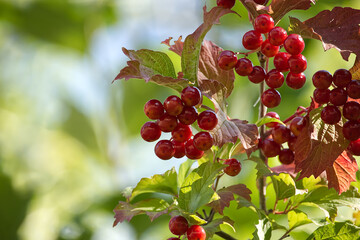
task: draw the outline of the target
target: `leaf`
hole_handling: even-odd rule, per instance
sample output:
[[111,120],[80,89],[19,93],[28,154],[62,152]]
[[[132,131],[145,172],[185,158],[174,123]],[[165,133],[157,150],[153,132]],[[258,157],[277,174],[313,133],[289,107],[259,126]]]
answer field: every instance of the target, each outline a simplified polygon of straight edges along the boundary
[[293,210],[287,213],[288,217],[289,229],[293,229],[300,226],[307,224],[312,223],[312,222],[305,213],[299,210]]
[[184,41],[183,43],[182,38],[182,36],[181,36],[177,39],[179,40],[175,40],[173,45],[170,44],[170,42],[172,39],[172,37],[170,37],[167,39],[161,42],[161,43],[166,45],[169,46],[169,50],[172,51],[180,56],[181,56],[183,48]]
[[273,13],[271,15],[274,20],[275,24],[276,23],[282,19],[287,13],[293,10],[306,10],[310,8],[311,4],[315,4],[315,0],[272,0],[271,5],[270,3],[270,8]]
[[263,125],[268,123],[275,122],[279,123],[285,126],[287,125],[285,124],[280,120],[276,118],[273,118],[266,116],[260,119],[254,124],[258,125],[256,126],[259,127]]
[[313,232],[307,239],[310,240],[314,239],[315,240],[350,240],[359,239],[359,236],[360,228],[354,225],[347,222],[335,222],[337,223],[330,224],[320,227]]
[[293,179],[289,174],[281,173],[277,176],[273,175],[274,176],[271,176],[273,184],[277,199],[280,200],[291,197],[291,196],[295,195],[295,189],[296,191],[295,184],[295,183]]
[[190,224],[193,225],[202,225],[207,223],[208,222],[203,219],[199,217],[195,214],[191,214],[187,216],[187,220],[188,219]]
[[135,188],[133,190],[132,195],[130,199],[132,200],[133,199],[137,196],[143,193],[163,193],[168,194],[173,196],[177,196],[177,174],[174,168],[170,169],[172,170],[169,170],[163,174],[159,175],[158,173],[150,178],[142,178]]
[[340,194],[345,191],[349,189],[350,185],[350,183],[356,181],[356,173],[358,169],[358,165],[357,165],[356,161],[350,153],[346,151],[344,151],[336,160],[333,165],[333,166],[327,168],[326,170],[329,188],[333,188]]
[[253,233],[253,240],[270,240],[271,238],[272,233],[271,222],[266,218],[262,218],[261,220],[260,218],[258,224],[255,225],[256,229]]
[[189,174],[190,174],[192,165],[194,164],[194,161],[190,159],[188,159],[180,165],[179,170],[178,177],[177,175],[177,180],[178,190],[180,190],[180,188],[184,182],[184,181]]
[[352,79],[356,79],[359,80],[360,78],[360,57],[358,56],[357,56],[353,67],[348,71],[350,71],[352,75]]
[[271,176],[276,174],[265,164],[263,160],[258,157],[256,157],[253,156],[247,160],[250,160],[256,162],[256,167],[255,167],[257,171],[257,179],[260,179],[262,177]]
[[235,233],[234,222],[230,218],[225,216],[225,217],[217,219],[215,219],[209,223],[203,226],[204,230],[205,228],[207,238],[209,239],[212,238],[215,233],[221,230],[220,227],[221,224],[225,224],[231,227]]
[[319,34],[314,31],[314,29],[308,26],[304,23],[302,22],[298,19],[290,16],[289,18],[290,20],[289,33],[296,33],[300,35],[304,38],[320,40],[321,42],[322,38]]
[[273,12],[269,9],[270,8],[256,3],[252,0],[240,0],[241,2],[247,10],[248,11],[250,16],[251,16],[250,20],[255,19],[258,15],[263,14],[269,14]]
[[274,167],[271,168],[272,172],[278,174],[282,173],[286,173],[293,177],[294,178],[296,177],[295,168],[295,164],[293,163],[289,164],[284,164]]

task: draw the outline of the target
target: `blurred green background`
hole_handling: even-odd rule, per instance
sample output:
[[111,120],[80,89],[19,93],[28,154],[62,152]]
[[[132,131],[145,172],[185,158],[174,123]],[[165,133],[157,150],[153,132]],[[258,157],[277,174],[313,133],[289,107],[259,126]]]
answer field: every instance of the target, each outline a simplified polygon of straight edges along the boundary
[[[170,36],[175,37],[189,35],[201,24],[204,1],[185,0],[181,1],[169,0],[0,0],[0,240],[54,240],[77,239],[81,240],[164,239],[171,236],[167,226],[169,217],[163,216],[151,223],[146,216],[137,216],[129,223],[125,222],[112,229],[113,209],[121,198],[121,191],[128,186],[135,186],[140,178],[164,172],[174,166],[178,167],[182,160],[161,161],[153,155],[154,143],[146,143],[139,138],[139,131],[142,124],[147,121],[143,111],[144,102],[152,98],[165,99],[172,91],[153,84],[146,84],[141,80],[111,82],[127,60],[120,48],[124,46],[129,49],[147,48],[166,51],[174,62],[176,69],[180,71],[180,59],[159,43]],[[225,48],[240,52],[242,34],[251,28],[244,8],[237,2],[235,8],[242,16],[229,15],[222,18],[222,24],[213,28],[206,38]],[[256,122],[257,108],[253,107],[258,97],[258,88],[244,78],[237,77],[235,89],[229,100],[229,116]],[[306,41],[307,46],[304,53],[309,63],[306,72],[308,80],[315,71],[323,69],[333,72],[339,68],[350,68],[354,60],[352,55],[349,62],[342,61],[339,53],[333,49],[324,53],[320,42]],[[307,106],[313,90],[310,80],[299,92],[285,87],[281,88],[282,103],[275,109],[284,120],[300,105]],[[248,239],[254,230],[256,216],[246,209],[234,211],[235,206],[224,211],[236,221],[237,233],[232,234],[240,239]],[[359,0],[321,0],[309,11],[294,11],[291,15],[306,20],[322,10],[338,5],[360,8]],[[257,202],[254,165],[249,162],[243,162],[244,170],[236,178],[224,177],[221,184],[246,183],[253,191],[253,201]],[[292,236],[301,239],[313,228],[304,227]],[[268,204],[273,204],[273,191],[269,186]],[[215,0],[207,0],[208,7],[214,6]],[[286,27],[289,21],[285,19],[280,25]],[[277,160],[272,160],[271,164],[277,164]],[[286,223],[286,218],[278,221]],[[253,58],[254,64],[259,63]]]

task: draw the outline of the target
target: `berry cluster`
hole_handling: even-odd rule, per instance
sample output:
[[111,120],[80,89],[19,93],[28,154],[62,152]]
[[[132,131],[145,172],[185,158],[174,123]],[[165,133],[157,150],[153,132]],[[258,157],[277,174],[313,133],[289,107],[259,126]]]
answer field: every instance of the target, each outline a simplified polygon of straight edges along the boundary
[[[298,89],[302,88],[306,80],[304,73],[307,67],[307,59],[301,54],[305,47],[304,41],[300,35],[296,34],[287,35],[287,33],[282,27],[274,27],[274,20],[268,14],[262,14],[254,19],[254,30],[247,31],[244,35],[242,41],[243,46],[247,49],[255,52],[259,50],[265,57],[270,58],[274,57],[273,63],[275,68],[267,72],[262,66],[253,66],[252,61],[245,57],[238,59],[234,51],[226,50],[220,53],[218,60],[219,67],[224,70],[229,70],[235,68],[236,73],[242,76],[247,76],[250,81],[257,84],[265,81],[269,89],[264,92],[261,96],[261,101],[266,107],[273,108],[279,105],[281,101],[281,95],[276,89],[282,86],[285,80],[289,88]],[[278,52],[282,46],[287,52]],[[289,72],[285,79],[283,72]],[[266,37],[264,41],[262,34]]]
[[187,239],[190,240],[204,240],[206,239],[206,235],[205,231],[202,226],[197,225],[193,225],[189,227],[188,222],[183,216],[175,216],[170,219],[169,226],[170,231],[175,235],[179,236],[178,238],[174,237],[167,239],[170,240],[180,240],[180,236],[186,233],[187,235]]
[[[150,142],[157,141],[160,137],[162,132],[171,132],[172,138],[169,140],[160,140],[155,147],[155,153],[160,159],[167,160],[173,157],[180,158],[186,156],[191,159],[200,159],[203,155],[205,151],[210,149],[213,145],[213,137],[208,131],[213,129],[217,125],[218,121],[216,114],[209,109],[198,114],[196,106],[202,103],[202,96],[200,91],[198,88],[189,86],[183,89],[180,98],[174,95],[167,97],[163,105],[159,100],[153,99],[148,101],[144,107],[144,111],[147,117],[153,120],[156,120],[156,122],[149,121],[144,124],[141,129],[141,135],[144,140]],[[193,136],[191,125],[197,121],[199,127],[205,131],[199,132]]]

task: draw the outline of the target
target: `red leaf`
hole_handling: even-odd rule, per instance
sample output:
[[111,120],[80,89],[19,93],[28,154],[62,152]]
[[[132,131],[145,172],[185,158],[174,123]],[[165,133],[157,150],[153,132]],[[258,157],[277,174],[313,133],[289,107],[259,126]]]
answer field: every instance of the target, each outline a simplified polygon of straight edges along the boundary
[[293,163],[285,165],[284,164],[271,168],[272,171],[277,174],[284,173],[290,174],[294,179],[296,175],[295,170],[295,164]]
[[310,8],[311,4],[315,4],[315,0],[272,0],[272,1],[269,7],[273,13],[271,15],[273,18],[275,22],[277,22],[282,19],[284,15],[293,10],[306,10]]
[[346,151],[344,151],[336,160],[333,165],[333,166],[327,168],[326,170],[329,188],[333,188],[340,194],[345,191],[349,189],[350,185],[350,183],[356,181],[356,173],[358,169],[358,165],[357,165],[356,161],[351,154]]
[[241,2],[247,10],[248,11],[250,16],[250,20],[255,19],[258,15],[263,14],[269,14],[273,12],[269,9],[270,8],[256,3],[252,0],[240,0]]
[[117,224],[122,222],[126,220],[126,221],[130,221],[133,217],[140,213],[142,211],[133,211],[133,207],[129,203],[121,201],[119,203],[114,210],[115,216],[114,215],[115,220],[113,224],[113,226],[114,228]]
[[175,40],[173,45],[170,44],[170,42],[172,39],[172,37],[170,37],[167,39],[161,42],[161,43],[166,45],[169,46],[169,50],[172,51],[180,56],[181,56],[183,48],[184,41],[183,43],[182,38],[182,36],[181,36],[177,39],[179,40]]

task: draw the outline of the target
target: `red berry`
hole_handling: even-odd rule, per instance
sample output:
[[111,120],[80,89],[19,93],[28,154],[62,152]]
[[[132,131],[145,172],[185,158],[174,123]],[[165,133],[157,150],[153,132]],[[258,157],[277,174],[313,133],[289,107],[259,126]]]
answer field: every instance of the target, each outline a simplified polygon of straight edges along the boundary
[[319,103],[320,104],[324,104],[329,102],[330,96],[330,90],[326,88],[327,89],[315,89],[313,93],[313,95],[315,102]]
[[289,149],[293,151],[295,151],[295,146],[297,139],[298,138],[294,135],[292,133],[288,142]]
[[271,157],[275,157],[275,156],[279,155],[279,154],[281,150],[280,145],[277,143],[272,139],[267,139],[263,140],[260,140],[259,145],[259,147],[264,155],[265,156],[269,158]]
[[174,116],[172,116],[167,113],[165,113],[157,122],[157,124],[159,127],[161,131],[166,132],[170,132],[174,130],[178,124],[177,118]]
[[279,144],[281,144],[289,141],[291,134],[291,133],[290,129],[283,125],[280,125],[272,129],[272,137],[275,142]]
[[265,79],[266,74],[264,68],[263,68],[260,66],[254,66],[252,72],[248,75],[248,79],[255,84],[260,83]]
[[290,34],[286,39],[284,42],[284,47],[286,51],[292,55],[297,55],[301,53],[304,49],[305,48],[305,44],[303,39],[300,35],[296,34]]
[[350,83],[352,79],[352,75],[351,74],[348,70],[344,69],[339,69],[337,70],[336,70],[333,76],[333,81],[336,86],[341,87],[345,87]]
[[226,159],[224,162],[225,165],[229,165],[224,170],[225,173],[230,176],[235,176],[239,174],[241,170],[241,163],[236,159],[232,158],[230,159]]
[[254,2],[261,5],[265,5],[268,1],[269,0],[254,0]]
[[257,16],[254,21],[254,29],[259,32],[262,33],[267,33],[272,29],[274,28],[274,21],[271,16],[270,16],[267,14],[262,14],[258,16]]
[[[280,120],[280,119],[279,115],[275,112],[270,112],[266,113],[265,117],[274,118]],[[270,122],[265,124],[268,128],[273,128],[280,125],[279,124],[278,122]]]
[[348,95],[347,97],[347,92],[342,88],[336,88],[332,90],[331,89],[330,96],[329,100],[333,105],[338,106],[344,105],[347,101]]
[[279,46],[283,44],[288,35],[287,36],[287,31],[280,27],[276,27],[272,29],[271,29],[269,33],[269,40],[272,45]]
[[288,61],[291,55],[289,53],[283,52],[279,52],[279,53],[275,55],[273,62],[276,69],[282,72],[285,72],[290,70],[289,64]]
[[277,54],[279,50],[279,46],[272,45],[269,41],[269,39],[266,39],[261,45],[261,51],[265,56],[269,57],[273,57]]
[[203,156],[204,152],[196,148],[193,143],[193,139],[189,139],[185,144],[185,153],[188,158],[194,160],[199,159]]
[[170,219],[169,226],[170,231],[175,235],[181,235],[185,234],[188,229],[188,221],[182,216],[175,216]]
[[354,154],[352,155],[360,156],[360,139],[356,139],[358,140],[351,141],[347,149],[351,152],[350,153]]
[[265,81],[267,85],[271,88],[278,88],[282,86],[284,82],[284,75],[279,71],[275,69],[272,69],[272,70],[268,72],[265,78]]
[[182,102],[183,100],[184,105],[189,106],[195,106],[201,103],[202,99],[202,96],[200,91],[197,87],[189,86],[182,90],[181,96]]
[[231,9],[235,4],[235,0],[217,0],[217,6],[226,8]]
[[237,62],[237,57],[233,51],[226,50],[221,52],[218,58],[218,64],[221,69],[225,70],[229,70],[235,67],[235,66]]
[[279,155],[279,161],[283,164],[291,164],[294,160],[294,154],[292,150],[288,149],[285,149],[281,150],[281,151]]
[[174,157],[177,158],[181,158],[185,156],[185,143],[183,142],[178,142],[174,140],[171,140],[172,143],[175,150]]
[[314,86],[319,89],[326,89],[330,87],[332,83],[333,78],[331,74],[327,71],[325,70],[321,70],[319,71],[318,71],[313,75],[312,80]]
[[156,144],[155,149],[155,153],[159,158],[163,160],[167,160],[173,157],[175,153],[175,150],[171,141],[167,140],[161,140]]
[[197,120],[198,114],[196,108],[194,107],[185,106],[183,109],[182,113],[177,116],[178,120],[183,124],[187,125],[191,125],[193,123]]
[[172,137],[175,141],[180,142],[184,142],[191,138],[192,134],[192,131],[190,126],[189,125],[185,125],[181,123],[179,123],[176,128],[172,131]]
[[151,142],[155,141],[160,138],[161,134],[161,131],[159,127],[156,123],[152,122],[147,122],[142,126],[141,130],[141,134],[142,138],[146,141]]
[[209,150],[213,145],[213,139],[212,135],[208,132],[200,132],[196,134],[193,139],[193,143],[196,148],[203,151]]
[[199,114],[197,122],[199,127],[204,130],[209,130],[207,131],[214,129],[218,122],[218,119],[215,113],[216,112],[214,112],[210,110],[205,110],[207,111],[204,111]]
[[206,238],[206,233],[202,226],[196,225],[192,225],[187,231],[187,236],[188,240],[205,240]]
[[306,125],[306,119],[303,117],[296,117],[291,121],[290,125],[290,129],[292,133],[296,136],[299,136],[301,132]]
[[360,119],[360,104],[354,101],[350,101],[350,102],[345,103],[343,107],[343,115],[346,119],[351,120],[352,120],[356,121]]
[[341,118],[341,113],[337,106],[329,105],[325,107],[324,107],[322,111],[321,112],[321,119],[322,119],[324,123],[333,125],[339,122]]
[[360,97],[360,81],[356,80],[351,81],[349,84],[348,84],[346,88],[348,96],[354,99],[359,99]]
[[299,89],[303,87],[306,81],[306,77],[304,73],[295,73],[289,72],[286,78],[286,84],[291,88],[295,89]]
[[242,58],[238,60],[235,67],[235,71],[241,76],[247,76],[251,73],[253,69],[253,65],[251,61],[249,59],[245,58]]
[[249,50],[253,50],[258,49],[261,45],[263,41],[263,39],[260,33],[254,30],[249,30],[251,31],[246,32],[243,37],[242,41],[243,47]]
[[170,238],[166,239],[168,240],[182,240],[180,238],[172,237]]
[[348,140],[353,141],[358,139],[359,137],[360,139],[360,122],[356,121],[355,121],[349,120],[351,121],[347,121],[343,126],[343,129],[342,129],[344,137]]
[[290,72],[295,73],[301,73],[305,71],[307,67],[307,61],[305,57],[301,54],[297,54],[299,55],[292,55],[289,59],[288,61],[290,69]]
[[146,103],[144,107],[144,111],[147,117],[154,120],[157,119],[159,119],[164,113],[164,108],[162,104],[159,100],[155,99],[151,99]]
[[269,108],[273,108],[279,105],[281,101],[281,96],[279,92],[277,90],[273,89],[267,89],[261,96],[261,101],[265,106]]
[[184,106],[182,100],[178,97],[174,95],[170,96],[164,101],[164,107],[166,111],[169,115],[175,116],[179,115],[182,111]]

